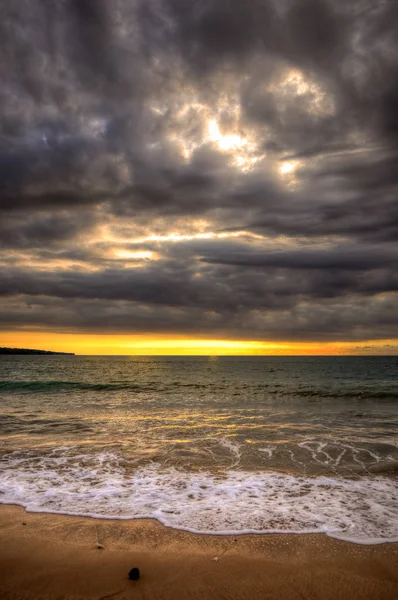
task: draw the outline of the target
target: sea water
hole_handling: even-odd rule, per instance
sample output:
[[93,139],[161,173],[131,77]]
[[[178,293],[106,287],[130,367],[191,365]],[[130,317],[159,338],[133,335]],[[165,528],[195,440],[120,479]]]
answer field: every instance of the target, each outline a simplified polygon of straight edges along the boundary
[[0,361],[0,503],[17,503],[30,511],[85,515],[103,518],[156,518],[167,526],[205,533],[281,532],[322,532],[343,539],[366,544],[398,540],[398,357],[141,357],[1,356]]

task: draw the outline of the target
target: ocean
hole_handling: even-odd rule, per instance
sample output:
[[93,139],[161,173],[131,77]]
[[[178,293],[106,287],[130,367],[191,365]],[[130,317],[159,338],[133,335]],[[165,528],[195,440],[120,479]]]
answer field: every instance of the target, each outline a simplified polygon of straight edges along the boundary
[[321,532],[341,539],[368,544],[398,540],[398,357],[103,357],[81,356],[0,356],[0,503],[23,505],[28,511],[60,513],[120,519],[155,518],[168,526],[203,533],[298,533]]

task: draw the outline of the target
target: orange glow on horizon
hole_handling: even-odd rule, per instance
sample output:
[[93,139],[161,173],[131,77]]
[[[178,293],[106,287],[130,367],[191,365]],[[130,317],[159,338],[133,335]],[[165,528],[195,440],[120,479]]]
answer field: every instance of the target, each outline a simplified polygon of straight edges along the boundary
[[196,339],[174,335],[135,334],[131,335],[103,334],[87,334],[40,332],[15,331],[0,333],[0,346],[67,352],[72,352],[79,355],[261,355],[341,355],[398,354],[398,339],[360,342],[299,342],[277,341],[239,340],[207,339],[203,338]]

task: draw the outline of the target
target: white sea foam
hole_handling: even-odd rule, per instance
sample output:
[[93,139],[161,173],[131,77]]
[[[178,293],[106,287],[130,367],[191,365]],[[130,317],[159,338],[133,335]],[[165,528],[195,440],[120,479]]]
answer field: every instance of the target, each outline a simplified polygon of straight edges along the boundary
[[237,466],[240,462],[242,454],[242,445],[238,442],[234,440],[224,437],[222,437],[217,440],[221,446],[229,451],[232,457],[232,462],[230,466],[231,468]]
[[110,452],[90,456],[70,453],[64,449],[41,458],[14,453],[3,458],[0,479],[0,503],[22,505],[30,512],[50,512],[108,518],[154,518],[171,527],[197,532],[217,534],[253,532],[260,533],[290,532],[295,533],[324,532],[334,537],[366,544],[398,540],[398,480],[389,477],[371,476],[355,480],[327,477],[302,477],[274,472],[258,473],[229,470],[219,474],[186,472],[173,468],[166,470],[155,463],[128,473],[120,456]]
[[276,447],[274,446],[267,446],[269,447],[262,448],[258,448],[258,452],[260,452],[266,454],[268,459],[272,458],[272,456]]

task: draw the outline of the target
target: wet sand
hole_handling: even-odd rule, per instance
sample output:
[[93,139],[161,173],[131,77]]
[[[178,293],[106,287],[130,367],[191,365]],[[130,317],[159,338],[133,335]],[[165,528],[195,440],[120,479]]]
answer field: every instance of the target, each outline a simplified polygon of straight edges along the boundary
[[[188,600],[192,599],[227,600],[277,600],[394,600],[398,599],[398,544],[363,546],[335,540],[323,535],[259,535],[225,536],[197,535],[169,529],[152,520],[121,521],[26,513],[21,507],[0,506],[0,598],[19,600],[47,599],[52,600],[103,599]],[[141,574],[140,581],[128,581],[128,573],[132,567],[139,567]]]

